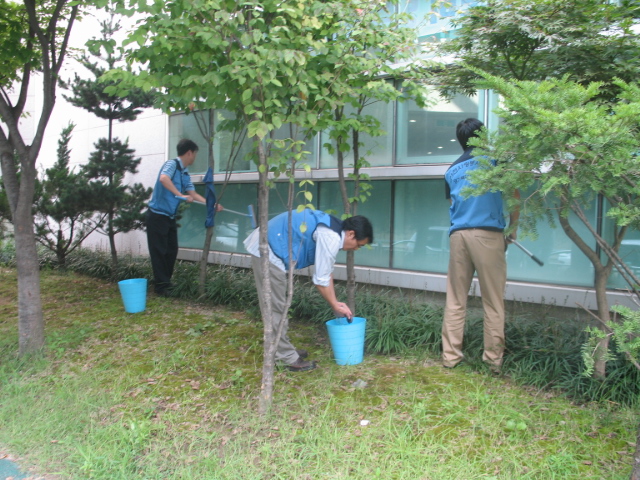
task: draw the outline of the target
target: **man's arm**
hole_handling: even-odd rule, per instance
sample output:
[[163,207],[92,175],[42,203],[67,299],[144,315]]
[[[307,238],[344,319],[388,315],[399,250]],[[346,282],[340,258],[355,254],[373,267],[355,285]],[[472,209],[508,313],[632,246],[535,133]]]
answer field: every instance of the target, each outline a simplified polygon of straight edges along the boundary
[[171,177],[165,174],[161,174],[159,179],[161,184],[168,190],[172,193],[177,196],[183,197],[183,194],[176,188],[171,179]]
[[338,317],[346,317],[349,319],[353,318],[353,314],[346,304],[338,301],[335,293],[333,277],[333,271],[335,264],[336,257],[342,245],[342,237],[324,225],[319,225],[316,230],[316,238],[315,271],[312,280],[314,284],[322,296],[327,302]]
[[338,318],[345,317],[351,320],[353,318],[353,314],[349,308],[345,303],[338,301],[336,296],[334,287],[333,276],[331,278],[329,285],[327,286],[316,285],[316,287],[322,296],[327,302],[331,307],[335,314]]

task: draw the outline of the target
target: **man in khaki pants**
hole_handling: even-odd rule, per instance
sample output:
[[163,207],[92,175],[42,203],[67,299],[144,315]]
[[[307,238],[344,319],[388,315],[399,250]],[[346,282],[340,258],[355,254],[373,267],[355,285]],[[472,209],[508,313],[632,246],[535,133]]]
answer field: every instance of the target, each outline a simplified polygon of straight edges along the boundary
[[[470,118],[460,122],[456,129],[457,138],[464,150],[463,155],[451,165],[445,174],[446,195],[450,202],[450,255],[448,271],[446,299],[442,332],[443,351],[442,358],[444,367],[453,368],[463,359],[462,347],[468,295],[474,273],[477,272],[484,311],[484,347],[483,360],[495,372],[499,371],[502,364],[505,342],[504,333],[505,313],[503,296],[506,282],[506,265],[505,252],[509,241],[517,239],[515,228],[507,238],[503,234],[505,227],[502,194],[498,192],[489,192],[479,196],[462,196],[463,189],[472,186],[467,175],[473,170],[480,167],[480,163],[473,156],[473,149],[468,144],[469,138],[476,137],[484,125],[478,119]],[[510,225],[516,227],[520,212],[516,211],[510,214]],[[519,198],[519,191],[513,194]]]

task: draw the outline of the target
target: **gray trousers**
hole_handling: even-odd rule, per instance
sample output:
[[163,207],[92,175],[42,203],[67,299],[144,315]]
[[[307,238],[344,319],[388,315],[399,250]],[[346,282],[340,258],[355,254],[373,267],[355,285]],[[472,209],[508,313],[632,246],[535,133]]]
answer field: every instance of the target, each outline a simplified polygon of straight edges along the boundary
[[503,233],[478,229],[468,229],[454,232],[450,237],[450,254],[445,308],[442,331],[443,350],[442,359],[444,366],[453,367],[463,359],[462,348],[468,295],[474,273],[477,271],[484,313],[484,346],[483,361],[495,367],[501,367],[505,345],[504,328],[505,320],[504,293],[506,277],[505,239]]
[[[286,297],[287,285],[287,274],[272,264],[270,262],[271,284],[271,303],[272,313],[270,318],[265,317],[264,291],[262,279],[262,267],[260,258],[252,255],[252,265],[263,319],[263,321],[271,326],[274,335],[277,334],[279,323],[283,317]],[[298,355],[287,334],[288,330],[289,322],[287,317],[278,343],[275,358],[276,362],[283,363],[288,365],[292,364],[298,359]]]

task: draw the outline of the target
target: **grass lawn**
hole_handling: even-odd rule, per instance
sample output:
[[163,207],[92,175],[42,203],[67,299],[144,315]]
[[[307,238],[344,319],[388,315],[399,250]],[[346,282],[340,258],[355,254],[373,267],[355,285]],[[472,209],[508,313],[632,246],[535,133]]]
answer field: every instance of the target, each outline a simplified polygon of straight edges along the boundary
[[[273,407],[268,418],[256,415],[262,358],[262,324],[242,312],[148,295],[146,312],[125,314],[116,285],[74,274],[42,272],[42,296],[46,320],[47,356],[17,360],[17,282],[15,269],[0,268],[0,444],[42,473],[61,479],[149,480],[238,479],[395,479],[418,480],[498,479],[628,479],[639,413],[611,405],[578,405],[550,393],[517,386],[507,378],[495,378],[466,366],[444,371],[436,359],[417,352],[403,356],[367,355],[358,366],[335,365],[324,325],[291,322],[290,335],[297,347],[308,349],[320,368],[304,373],[278,372]],[[365,387],[353,387],[358,379],[367,383]]]

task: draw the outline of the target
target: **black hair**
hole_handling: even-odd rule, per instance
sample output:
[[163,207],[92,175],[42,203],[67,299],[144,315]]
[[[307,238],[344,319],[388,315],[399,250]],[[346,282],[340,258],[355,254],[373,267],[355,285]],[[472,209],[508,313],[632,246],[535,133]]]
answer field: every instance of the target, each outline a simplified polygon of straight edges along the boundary
[[356,240],[361,240],[368,239],[368,243],[373,243],[373,229],[372,225],[369,220],[365,217],[360,215],[356,215],[348,218],[343,221],[343,225],[342,227],[343,231],[353,230],[355,235]]
[[459,122],[456,128],[456,135],[459,142],[465,151],[469,148],[468,142],[470,138],[477,137],[480,131],[484,126],[482,122],[476,118],[468,118],[464,120]]
[[177,156],[181,156],[185,154],[190,151],[197,152],[199,149],[196,143],[189,139],[181,139],[177,145]]

